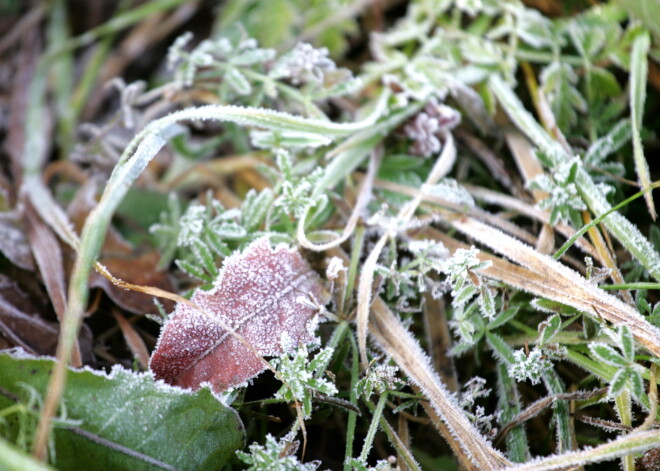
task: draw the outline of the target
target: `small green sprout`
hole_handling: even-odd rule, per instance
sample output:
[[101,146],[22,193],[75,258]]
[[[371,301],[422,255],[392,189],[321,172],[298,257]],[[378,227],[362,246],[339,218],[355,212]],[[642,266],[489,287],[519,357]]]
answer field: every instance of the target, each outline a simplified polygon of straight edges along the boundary
[[283,386],[276,392],[275,397],[290,401],[296,400],[302,404],[303,417],[307,419],[311,417],[313,394],[318,392],[327,396],[334,396],[338,391],[335,385],[329,380],[319,377],[319,373],[323,372],[335,351],[331,348],[326,348],[319,351],[310,361],[307,347],[303,345],[294,352],[292,356],[285,354],[270,361],[283,380]]
[[294,454],[298,447],[298,442],[292,440],[291,436],[287,435],[278,441],[269,433],[266,437],[265,445],[261,445],[255,442],[249,446],[249,453],[239,451],[235,452],[240,460],[248,465],[247,471],[315,471],[321,463],[315,462],[302,463]]

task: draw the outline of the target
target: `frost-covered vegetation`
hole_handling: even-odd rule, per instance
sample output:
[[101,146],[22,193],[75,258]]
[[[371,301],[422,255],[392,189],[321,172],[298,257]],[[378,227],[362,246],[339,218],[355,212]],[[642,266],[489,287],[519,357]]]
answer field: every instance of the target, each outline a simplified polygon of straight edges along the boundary
[[0,25],[12,24],[0,42],[0,72],[7,76],[1,97],[0,254],[0,439],[0,469],[177,469],[322,470],[366,471],[465,470],[659,469],[660,436],[656,370],[660,355],[660,240],[653,194],[660,168],[654,159],[660,17],[653,0],[594,2],[458,0],[369,1],[229,0],[212,9],[202,2],[163,0],[121,3],[111,15],[91,1],[84,21],[65,0],[40,5],[0,5]]

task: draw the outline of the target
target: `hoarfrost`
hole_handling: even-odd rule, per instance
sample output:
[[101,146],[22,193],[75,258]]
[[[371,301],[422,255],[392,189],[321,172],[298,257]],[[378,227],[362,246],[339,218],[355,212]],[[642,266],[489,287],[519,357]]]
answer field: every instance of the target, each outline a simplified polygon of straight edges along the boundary
[[272,250],[266,237],[254,242],[243,251],[228,257],[211,291],[196,290],[191,300],[199,309],[180,303],[162,331],[150,365],[156,376],[171,384],[197,389],[202,382],[209,382],[216,393],[241,384],[257,375],[266,368],[260,356],[277,356],[302,343],[314,342],[319,308],[297,301],[302,296],[308,296],[322,306],[328,301],[329,296],[318,275],[310,268],[297,251],[282,243]]

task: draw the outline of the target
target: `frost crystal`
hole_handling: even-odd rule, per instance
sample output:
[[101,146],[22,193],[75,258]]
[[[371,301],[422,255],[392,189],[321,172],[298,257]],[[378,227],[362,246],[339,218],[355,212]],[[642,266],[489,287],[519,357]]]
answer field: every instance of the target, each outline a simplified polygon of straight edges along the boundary
[[581,211],[586,209],[587,207],[579,193],[576,185],[574,182],[576,173],[581,166],[581,162],[577,156],[565,162],[563,162],[555,168],[551,177],[544,174],[538,176],[530,182],[529,187],[533,189],[539,189],[548,193],[548,197],[541,201],[538,205],[541,209],[551,209],[552,211],[550,220],[553,225],[557,220],[569,221],[570,211],[575,210]]
[[312,392],[317,392],[329,396],[335,395],[338,391],[335,385],[329,380],[320,377],[320,373],[324,371],[334,352],[333,348],[327,348],[318,352],[313,359],[309,362],[307,349],[304,344],[291,357],[286,353],[277,358],[270,362],[277,370],[283,382],[282,386],[274,396],[289,401],[295,400],[301,403],[304,419],[310,418],[312,410]]
[[469,207],[475,207],[475,201],[466,189],[460,185],[454,179],[446,178],[434,185],[424,185],[422,189],[423,192],[431,196],[436,196],[453,203]]
[[206,209],[203,205],[197,204],[191,204],[183,215],[180,220],[180,231],[177,240],[177,246],[188,246],[192,245],[194,241],[199,240],[201,234],[204,227],[204,218]]
[[517,381],[521,382],[529,379],[534,384],[538,384],[543,373],[551,368],[551,362],[544,358],[543,353],[538,349],[533,349],[527,356],[523,348],[513,352],[514,357],[514,361],[509,368],[509,374]]
[[359,381],[356,385],[356,390],[359,395],[363,395],[368,400],[375,390],[378,394],[382,394],[387,391],[396,390],[402,383],[397,377],[398,367],[385,364],[377,364],[371,366],[368,370],[366,376]]
[[315,462],[301,463],[297,457],[293,455],[298,447],[298,442],[292,442],[292,437],[286,436],[278,441],[271,434],[267,434],[265,445],[254,443],[249,446],[249,453],[238,451],[236,452],[239,459],[249,465],[246,471],[315,471],[321,463]]
[[348,270],[343,264],[343,260],[338,257],[332,257],[329,262],[326,271],[326,275],[329,280],[333,280],[338,278],[340,272]]
[[[318,309],[297,302],[300,295],[310,295],[322,305],[327,303],[329,296],[318,275],[310,268],[297,251],[282,244],[272,250],[266,237],[254,242],[243,251],[226,259],[212,291],[197,290],[191,300],[199,309],[180,303],[164,327],[150,363],[156,377],[174,385],[196,389],[204,382],[210,383],[216,393],[240,385],[266,369],[260,356],[274,356],[284,353],[283,344],[289,348],[315,340],[314,331],[318,321]],[[240,336],[232,335],[230,329]]]

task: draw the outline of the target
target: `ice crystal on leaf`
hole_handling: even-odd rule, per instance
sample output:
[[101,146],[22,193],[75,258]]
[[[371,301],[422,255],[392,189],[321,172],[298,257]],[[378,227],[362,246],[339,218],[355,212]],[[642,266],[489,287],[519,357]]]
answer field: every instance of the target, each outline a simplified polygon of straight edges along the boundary
[[544,372],[552,368],[551,362],[545,358],[540,349],[533,349],[527,354],[521,349],[513,352],[514,361],[509,368],[509,374],[516,380],[521,382],[529,379],[534,384],[538,384]]
[[573,158],[560,164],[553,169],[552,177],[542,174],[531,181],[529,187],[533,189],[538,189],[548,193],[548,197],[541,201],[538,205],[541,209],[551,209],[550,223],[554,224],[558,221],[562,221],[571,222],[571,211],[581,211],[587,208],[578,191],[575,180],[578,171],[582,164],[578,157]]
[[391,391],[399,389],[403,382],[397,378],[399,368],[395,366],[380,363],[375,365],[371,365],[368,370],[365,377],[360,380],[356,385],[356,390],[359,396],[363,396],[368,400],[375,390],[378,394],[382,394],[387,391]]
[[446,261],[443,271],[448,275],[448,280],[453,288],[451,293],[453,298],[452,305],[457,308],[462,307],[476,295],[478,295],[479,306],[484,317],[490,320],[494,318],[496,314],[493,294],[486,282],[482,277],[479,271],[491,266],[493,262],[487,261],[481,262],[478,257],[479,250],[473,247],[469,250],[463,249],[458,249],[454,252],[453,256]]
[[301,463],[297,457],[293,455],[298,447],[298,442],[292,442],[288,435],[279,440],[275,439],[272,435],[267,434],[265,445],[254,443],[249,446],[250,453],[238,451],[237,455],[240,460],[249,465],[247,471],[313,471],[317,469],[320,463],[314,462]]
[[498,432],[494,424],[498,422],[501,414],[501,410],[491,414],[486,414],[484,406],[475,405],[476,401],[481,398],[486,398],[491,394],[491,389],[485,387],[487,381],[480,377],[473,377],[463,387],[460,397],[459,405],[465,412],[469,420],[487,437],[492,437]]
[[592,343],[589,347],[592,355],[598,362],[618,368],[610,381],[610,385],[608,391],[608,397],[613,399],[617,396],[628,386],[636,398],[641,398],[644,393],[644,387],[642,374],[645,368],[635,362],[635,347],[634,340],[629,327],[623,323],[615,333],[611,331],[606,331],[617,345],[618,350],[609,345],[600,342]]
[[340,273],[348,270],[344,265],[342,259],[338,257],[332,257],[329,262],[326,271],[326,275],[329,280],[334,280],[338,278]]
[[180,302],[164,327],[149,364],[156,377],[174,385],[196,389],[204,382],[210,383],[216,393],[241,385],[267,368],[259,356],[278,356],[299,345],[315,341],[314,334],[318,319],[318,310],[310,305],[298,302],[300,296],[311,296],[321,305],[327,304],[328,294],[317,273],[312,270],[296,250],[282,244],[272,249],[267,238],[261,238],[251,244],[241,253],[237,253],[226,259],[212,290],[208,291],[197,290],[191,300],[199,309]]
[[277,370],[283,381],[283,385],[274,396],[289,401],[295,400],[302,403],[304,419],[311,417],[312,407],[312,392],[315,391],[328,396],[336,395],[338,391],[332,382],[319,376],[326,368],[334,352],[333,348],[327,348],[318,352],[312,360],[308,360],[308,352],[306,346],[302,345],[291,357],[286,353],[270,362]]

